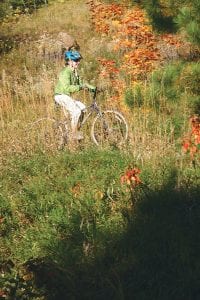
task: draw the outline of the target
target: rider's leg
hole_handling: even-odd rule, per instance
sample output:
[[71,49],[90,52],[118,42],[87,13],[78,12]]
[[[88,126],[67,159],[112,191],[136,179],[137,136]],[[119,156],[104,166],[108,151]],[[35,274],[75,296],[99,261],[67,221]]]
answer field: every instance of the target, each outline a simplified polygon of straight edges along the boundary
[[69,111],[71,118],[71,122],[72,134],[75,138],[77,136],[78,126],[79,117],[80,117],[82,110],[86,109],[85,108],[85,105],[81,102],[73,99],[67,95],[56,95],[55,98],[56,103],[60,104],[62,106],[68,111]]

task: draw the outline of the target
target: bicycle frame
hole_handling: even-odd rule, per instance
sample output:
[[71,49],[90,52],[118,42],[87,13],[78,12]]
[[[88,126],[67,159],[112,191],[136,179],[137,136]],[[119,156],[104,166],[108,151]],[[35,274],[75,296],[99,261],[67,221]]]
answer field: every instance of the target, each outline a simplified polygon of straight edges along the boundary
[[[102,114],[101,111],[96,102],[97,90],[98,89],[96,89],[93,96],[93,100],[91,104],[86,107],[86,108],[82,110],[83,118],[84,119],[80,120],[80,128],[85,124],[88,119],[92,114],[94,111],[98,116],[98,114],[100,115]],[[88,111],[89,109],[89,112],[86,111]],[[85,113],[86,112],[86,115]]]

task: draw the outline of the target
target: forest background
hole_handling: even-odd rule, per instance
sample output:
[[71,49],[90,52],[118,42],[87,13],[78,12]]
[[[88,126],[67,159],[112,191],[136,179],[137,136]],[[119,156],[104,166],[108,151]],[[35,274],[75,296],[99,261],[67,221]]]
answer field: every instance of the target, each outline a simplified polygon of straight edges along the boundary
[[[1,258],[0,299],[159,299],[192,300],[199,299],[200,257],[200,240],[199,236],[200,222],[199,184],[200,180],[200,66],[199,62],[200,28],[200,4],[198,0],[188,1],[156,0],[140,1],[24,0],[6,0],[0,2],[0,67],[1,75],[0,130],[1,172],[0,195],[0,240]],[[86,137],[80,145],[68,145],[63,149],[57,149],[56,145],[39,139],[37,134],[27,128],[39,118],[55,115],[53,91],[57,75],[63,66],[62,53],[58,51],[57,37],[64,32],[68,34],[78,42],[84,59],[81,63],[81,72],[88,81],[105,90],[99,101],[103,108],[116,108],[123,113],[129,124],[129,141],[119,148],[111,147],[100,149],[93,146],[86,129]],[[83,91],[81,96],[84,102],[89,102],[89,95]]]

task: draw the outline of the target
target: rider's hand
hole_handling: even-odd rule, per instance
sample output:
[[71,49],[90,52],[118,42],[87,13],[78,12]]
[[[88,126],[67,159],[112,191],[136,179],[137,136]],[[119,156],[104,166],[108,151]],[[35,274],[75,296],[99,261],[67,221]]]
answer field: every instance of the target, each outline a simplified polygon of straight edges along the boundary
[[93,86],[87,83],[82,83],[84,84],[81,84],[82,89],[85,89],[90,92],[95,92],[96,91],[96,87]]
[[83,84],[78,85],[80,86],[80,90],[86,89],[86,86]]
[[95,87],[91,88],[88,90],[93,93],[95,93],[97,88]]

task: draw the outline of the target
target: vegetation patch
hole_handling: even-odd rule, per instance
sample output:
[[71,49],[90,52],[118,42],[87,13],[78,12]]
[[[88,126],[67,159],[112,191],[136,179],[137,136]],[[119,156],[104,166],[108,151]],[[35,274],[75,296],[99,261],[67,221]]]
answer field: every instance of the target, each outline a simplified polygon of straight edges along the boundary
[[[14,1],[7,0],[0,4],[1,31],[0,48],[0,76],[2,84],[0,91],[0,151],[1,155],[0,212],[0,249],[1,253],[0,268],[0,299],[133,299],[140,300],[199,299],[199,267],[200,262],[199,219],[200,154],[199,83],[200,74],[199,61],[199,1],[119,1],[83,1],[79,0],[51,1]],[[56,144],[52,131],[44,131],[45,126],[40,125],[34,130],[32,126],[42,119],[65,120],[62,112],[54,107],[53,94],[57,74],[63,66],[62,57],[66,44],[62,37],[69,37],[69,43],[77,43],[84,58],[80,65],[80,71],[84,78],[105,91],[96,99],[103,110],[112,109],[122,112],[128,124],[129,130],[128,141],[118,148],[114,145],[99,148],[93,146],[90,137],[91,123],[83,130],[84,140],[78,143],[68,142],[62,147]],[[91,102],[90,96],[82,91],[78,96],[86,105]]]

